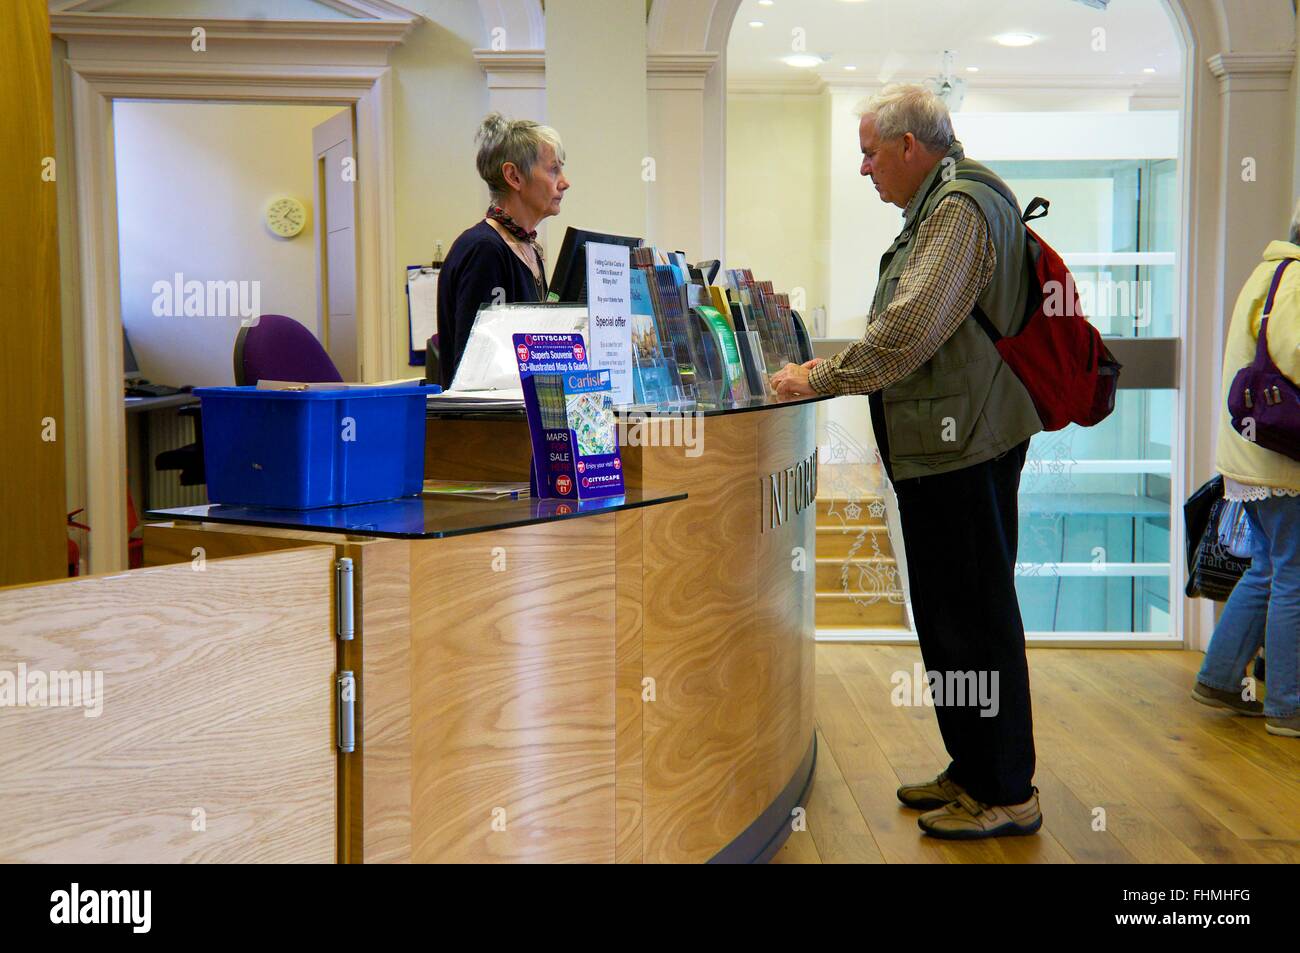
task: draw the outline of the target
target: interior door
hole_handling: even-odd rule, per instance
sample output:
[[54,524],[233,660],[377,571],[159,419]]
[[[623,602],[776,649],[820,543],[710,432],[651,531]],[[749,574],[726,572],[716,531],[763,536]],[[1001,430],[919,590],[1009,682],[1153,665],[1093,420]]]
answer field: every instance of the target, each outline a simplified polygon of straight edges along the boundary
[[358,353],[355,204],[356,160],[353,111],[349,106],[313,129],[318,214],[316,221],[318,291],[318,336],[344,379],[357,382],[363,378]]
[[[59,297],[58,215],[50,156],[54,156],[49,30],[45,4],[5,4],[0,16],[0,56],[6,64],[0,82],[0,109],[3,113],[7,146],[0,150],[0,178],[7,186],[0,194],[0,219],[6,224],[0,246],[0,445],[4,447],[6,469],[0,484],[0,585],[61,577],[67,574],[65,482],[65,450],[69,437],[63,410],[62,346]],[[111,526],[95,533],[96,538],[109,537],[102,547],[106,565],[113,538]],[[119,514],[93,513],[98,528],[125,512],[119,496]],[[121,522],[122,551],[125,556],[125,522]]]

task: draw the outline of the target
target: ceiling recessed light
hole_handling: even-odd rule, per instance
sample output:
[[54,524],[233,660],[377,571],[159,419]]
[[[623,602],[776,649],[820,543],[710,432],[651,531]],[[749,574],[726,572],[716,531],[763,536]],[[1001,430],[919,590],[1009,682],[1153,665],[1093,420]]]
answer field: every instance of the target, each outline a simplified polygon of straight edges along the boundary
[[772,6],[775,0],[758,0],[759,5],[764,6]]
[[972,72],[978,72],[980,68],[977,66],[967,66],[965,71]]
[[749,21],[748,25],[752,28],[760,28],[764,26],[764,23],[761,21]]
[[1038,40],[1038,36],[1027,33],[1006,33],[994,37],[994,40],[1001,45],[1009,47],[1023,47],[1031,45]]
[[783,57],[781,61],[790,66],[798,68],[811,68],[821,65],[824,61],[822,57],[817,55],[804,53],[802,54],[794,54]]
[[1153,74],[1157,72],[1156,67],[1147,67],[1143,69],[1143,72],[1149,74]]
[[846,71],[856,71],[858,66],[854,65],[846,65],[842,68]]

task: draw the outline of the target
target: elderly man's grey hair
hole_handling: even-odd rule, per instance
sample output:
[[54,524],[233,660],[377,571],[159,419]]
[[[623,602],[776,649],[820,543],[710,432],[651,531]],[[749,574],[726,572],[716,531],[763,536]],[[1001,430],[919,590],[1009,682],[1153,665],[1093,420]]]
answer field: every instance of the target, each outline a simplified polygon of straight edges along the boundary
[[487,184],[493,199],[499,199],[509,194],[510,190],[501,168],[507,162],[513,163],[526,179],[538,160],[542,144],[550,145],[562,164],[565,158],[563,147],[558,133],[552,128],[530,120],[509,120],[497,111],[485,116],[476,137],[479,147],[476,161],[479,174]]
[[857,116],[873,116],[878,137],[883,140],[892,140],[910,131],[915,138],[930,150],[942,152],[947,150],[954,138],[950,114],[944,102],[935,94],[923,86],[907,84],[891,84],[874,96],[861,102],[855,110]]
[[1295,244],[1300,244],[1300,201],[1298,201],[1294,209],[1290,224],[1289,241]]

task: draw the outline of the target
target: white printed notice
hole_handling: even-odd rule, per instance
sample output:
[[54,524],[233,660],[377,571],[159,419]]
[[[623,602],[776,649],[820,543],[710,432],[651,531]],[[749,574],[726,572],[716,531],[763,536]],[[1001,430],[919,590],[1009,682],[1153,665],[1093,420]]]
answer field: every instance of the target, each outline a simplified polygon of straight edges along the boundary
[[607,369],[611,372],[612,398],[615,405],[631,404],[634,400],[630,304],[629,250],[627,246],[587,242],[586,252],[589,328],[589,363],[591,367]]

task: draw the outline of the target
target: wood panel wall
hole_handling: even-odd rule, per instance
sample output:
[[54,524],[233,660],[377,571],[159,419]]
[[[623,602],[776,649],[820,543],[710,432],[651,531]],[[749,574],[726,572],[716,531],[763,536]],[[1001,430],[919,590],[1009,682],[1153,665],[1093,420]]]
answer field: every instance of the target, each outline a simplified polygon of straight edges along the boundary
[[50,34],[45,0],[13,0],[0,6],[0,115],[4,117],[4,147],[0,151],[0,331],[0,448],[3,452],[3,474],[0,478],[0,586],[67,576],[62,353],[59,306],[56,183],[43,177],[59,173],[44,162],[54,157]]
[[[687,491],[688,500],[617,515],[616,557],[614,819],[617,862],[705,862],[744,831],[790,782],[813,739],[815,502],[774,529],[765,525],[768,475],[807,459],[815,450],[815,406],[794,406],[704,419],[702,457],[688,457],[684,446],[624,446],[625,482],[630,490]],[[457,438],[468,451],[456,460],[458,479],[504,479],[497,447],[527,443],[527,436],[501,421],[465,421]],[[428,456],[429,475],[448,476],[448,452]],[[412,580],[424,579],[426,570],[412,565]],[[643,701],[647,677],[654,698]]]
[[705,419],[706,452],[696,460],[685,457],[683,448],[642,448],[642,478],[646,486],[673,486],[689,493],[687,501],[647,511],[645,519],[645,610],[643,644],[645,675],[655,680],[655,700],[645,705],[645,858],[647,862],[704,862],[739,834],[762,811],[756,774],[757,660],[754,652],[756,569],[754,549],[760,500],[754,472],[757,413]]
[[[412,544],[410,572],[412,582],[411,643],[412,860],[447,862],[613,862],[615,858],[616,702],[615,514]],[[367,799],[376,785],[367,777]]]
[[[644,510],[643,674],[656,680],[656,698],[644,708],[643,818],[645,862],[704,862],[736,838],[769,806],[793,776],[813,737],[813,593],[815,504],[811,503],[775,529],[767,525],[765,504],[768,475],[794,465],[815,451],[815,408],[795,406],[704,419],[704,455],[690,459],[680,447],[643,447],[629,459],[639,461],[638,484],[687,490],[687,501]],[[798,569],[796,547],[804,550],[806,570]]]
[[13,690],[16,676],[55,673],[81,674],[82,687],[79,707],[7,703],[0,707],[0,862],[334,862],[336,855],[336,776],[333,707],[334,640],[330,622],[332,549],[311,546],[229,559],[208,559],[201,572],[189,563],[0,590],[0,691]]
[[411,742],[410,541],[387,539],[357,539],[343,535],[224,524],[175,523],[147,525],[144,530],[146,566],[190,562],[198,550],[208,559],[276,551],[311,543],[326,543],[337,557],[353,559],[355,603],[353,640],[336,642],[336,670],[352,670],[357,681],[356,711],[357,739],[355,752],[338,754],[338,861],[344,863],[410,862],[411,856]]

